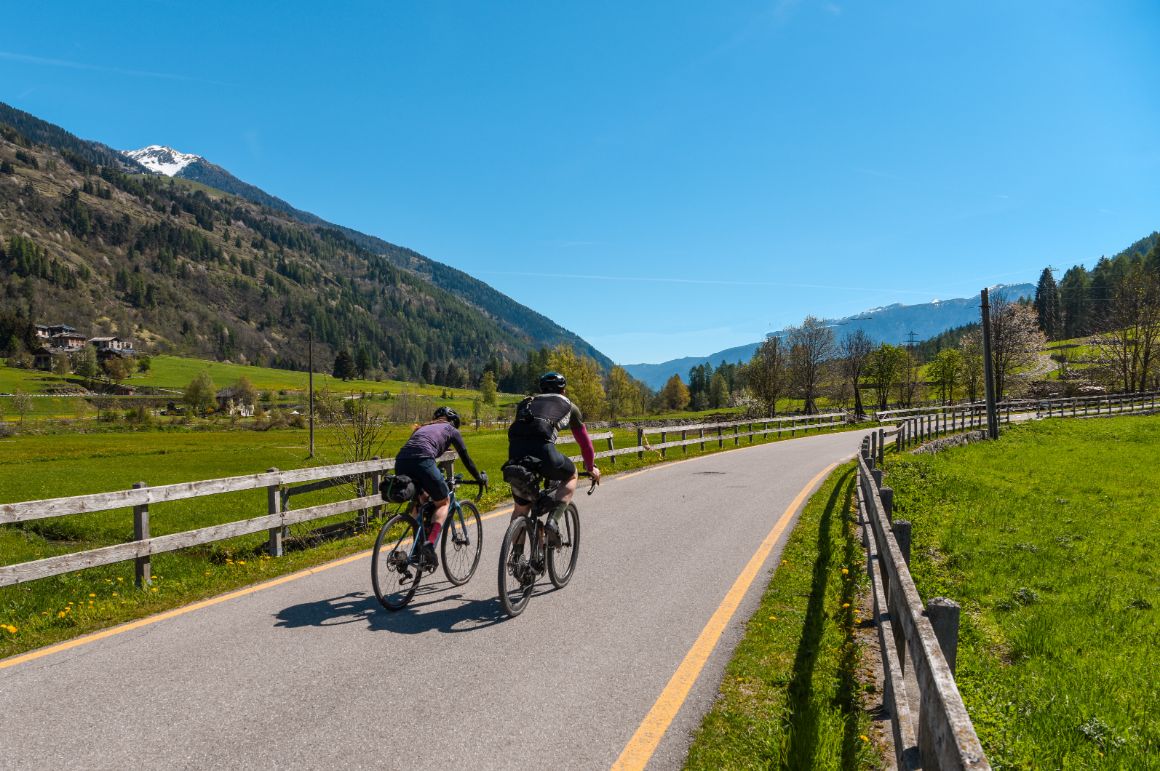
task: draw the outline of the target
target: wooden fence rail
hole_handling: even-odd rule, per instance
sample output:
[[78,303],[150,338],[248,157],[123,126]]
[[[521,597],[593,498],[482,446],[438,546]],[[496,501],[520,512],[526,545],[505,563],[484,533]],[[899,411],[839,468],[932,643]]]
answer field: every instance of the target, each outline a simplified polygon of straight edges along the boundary
[[[135,560],[138,586],[148,583],[151,555],[265,531],[269,533],[268,549],[272,556],[282,555],[282,534],[287,526],[357,511],[362,512],[383,505],[379,492],[382,473],[394,468],[394,458],[285,471],[272,470],[258,474],[153,487],[138,483],[130,490],[0,505],[0,523],[17,523],[47,518],[133,507],[134,511],[134,540],[126,543],[0,567],[0,587],[127,560]],[[148,531],[149,506],[157,503],[260,489],[267,489],[267,513],[263,516],[151,538]],[[288,509],[289,493],[335,486],[353,481],[359,491],[366,492],[368,480],[372,494],[295,510]],[[457,456],[453,451],[438,458],[449,472]],[[291,490],[288,485],[302,482],[313,483]]]
[[[884,700],[892,715],[896,758],[899,768],[950,769],[986,769],[990,768],[954,680],[954,659],[957,646],[958,605],[944,598],[936,598],[924,607],[909,571],[910,547],[910,523],[892,519],[893,492],[881,485],[882,477],[873,457],[871,439],[865,439],[859,459],[858,492],[859,510],[872,585],[874,620],[878,629],[886,682]],[[912,693],[906,681],[908,660],[917,689]]]

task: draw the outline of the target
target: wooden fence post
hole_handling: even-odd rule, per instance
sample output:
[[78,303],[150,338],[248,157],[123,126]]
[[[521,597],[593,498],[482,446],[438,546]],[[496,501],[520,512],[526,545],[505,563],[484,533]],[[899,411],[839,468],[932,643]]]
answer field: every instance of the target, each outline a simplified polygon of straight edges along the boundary
[[[381,499],[381,492],[382,470],[375,470],[371,476],[371,490],[370,494]],[[382,506],[376,505],[371,510],[372,517],[376,520],[380,518],[382,511]],[[382,458],[376,454],[371,460],[379,461]]]
[[[614,440],[610,429],[610,434],[607,440],[608,444],[608,450],[611,454],[614,450]],[[610,455],[609,458],[611,465],[615,466],[616,462],[616,455]]]
[[699,429],[700,447],[700,451],[704,452],[705,448],[705,444],[704,440],[705,436],[705,431],[703,426]]
[[[133,516],[134,540],[139,541],[147,540],[150,536],[149,517],[149,508],[147,503],[133,507]],[[151,560],[150,555],[135,558],[135,585],[139,588],[143,588],[151,583]],[[132,485],[133,489],[142,489],[149,486],[142,481]]]
[[719,423],[717,427],[718,441],[719,449],[723,448],[723,432],[722,427]]
[[947,598],[937,597],[928,602],[926,611],[952,675],[956,671],[957,644],[961,609],[959,604]]
[[[663,430],[660,433],[661,444],[663,445],[667,440],[667,432]],[[662,446],[661,449],[661,457],[664,458],[667,456],[667,448]]]
[[883,511],[886,516],[888,521],[892,521],[893,513],[893,489],[887,485],[880,488],[880,499],[882,503]]
[[735,447],[739,445],[739,425],[734,424],[734,433]]
[[880,466],[884,461],[884,452],[885,454],[884,446],[885,434],[884,429],[880,428],[877,430],[878,442],[878,459]]
[[450,478],[454,476],[454,460],[447,460],[440,464],[441,471],[445,474],[446,477]]
[[911,543],[911,522],[904,520],[893,521],[891,528],[905,563],[909,567],[910,563]]
[[[281,522],[268,530],[268,537],[267,552],[272,557],[284,556],[283,534],[283,527]],[[271,515],[277,515],[282,513],[282,505],[280,484],[276,483],[267,487],[267,512]],[[267,469],[267,473],[277,473],[278,469],[274,467]]]
[[687,430],[681,430],[681,443],[682,455],[687,455],[687,444],[685,444],[687,437]]
[[637,446],[641,448],[638,452],[638,459],[644,459],[643,443],[644,445],[644,429],[639,427],[638,426],[637,433]]

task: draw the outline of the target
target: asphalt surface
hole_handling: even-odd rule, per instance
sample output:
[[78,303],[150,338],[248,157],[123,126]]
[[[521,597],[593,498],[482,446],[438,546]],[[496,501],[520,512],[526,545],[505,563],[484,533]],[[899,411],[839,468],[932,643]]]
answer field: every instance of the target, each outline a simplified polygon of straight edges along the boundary
[[[665,465],[607,480],[594,496],[576,495],[581,517],[581,551],[575,577],[564,590],[554,591],[545,576],[522,616],[507,620],[497,600],[496,567],[506,515],[484,521],[484,548],[478,572],[465,587],[452,587],[439,572],[423,583],[409,608],[386,613],[373,597],[368,558],[97,641],[0,670],[0,768],[400,768],[412,769],[607,768],[617,759],[739,574],[798,493],[825,467],[854,455],[863,433],[851,432],[796,439]],[[781,554],[780,542],[769,556],[652,757],[649,769],[680,768],[692,733],[714,700],[722,672]]]

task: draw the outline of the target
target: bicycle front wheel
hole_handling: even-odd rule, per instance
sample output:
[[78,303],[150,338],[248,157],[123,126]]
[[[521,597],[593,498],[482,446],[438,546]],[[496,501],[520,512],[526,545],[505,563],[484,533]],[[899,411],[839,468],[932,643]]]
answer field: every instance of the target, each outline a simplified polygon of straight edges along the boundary
[[561,544],[555,548],[548,548],[547,561],[547,568],[550,580],[556,588],[563,588],[570,580],[573,574],[578,557],[578,553],[580,533],[578,511],[574,504],[570,503],[557,524],[559,529]]
[[453,585],[464,585],[473,575],[480,559],[482,544],[482,521],[477,507],[469,501],[460,501],[448,517],[444,525],[441,541],[441,553],[445,575]]
[[516,617],[524,610],[530,599],[534,587],[536,572],[529,560],[532,545],[528,536],[528,517],[521,517],[511,522],[503,538],[498,569],[498,585],[501,604],[509,616]]
[[405,514],[399,514],[388,520],[382,527],[376,539],[372,555],[372,582],[376,597],[385,608],[392,611],[401,609],[411,600],[422,576],[422,568],[417,562],[415,545],[418,523],[411,517]]

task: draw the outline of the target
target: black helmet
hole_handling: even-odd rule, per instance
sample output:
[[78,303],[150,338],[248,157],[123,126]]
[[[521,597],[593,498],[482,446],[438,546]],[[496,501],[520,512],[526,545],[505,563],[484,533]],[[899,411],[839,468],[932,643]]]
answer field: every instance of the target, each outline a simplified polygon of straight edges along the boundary
[[440,406],[435,411],[433,417],[434,419],[445,418],[456,428],[460,428],[460,417],[452,408],[445,406]]
[[563,374],[554,371],[550,371],[542,375],[539,381],[540,389],[542,393],[562,393],[566,386],[566,380]]

